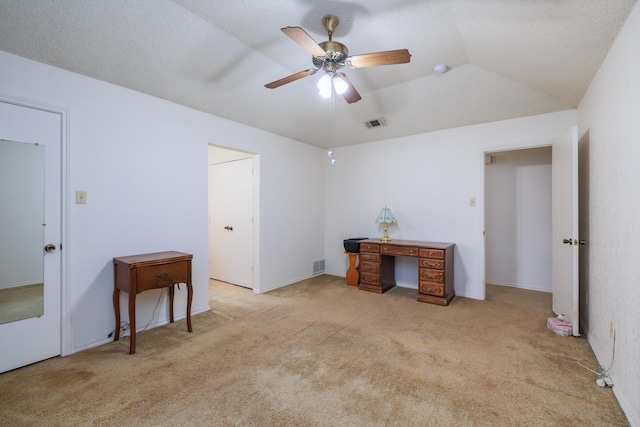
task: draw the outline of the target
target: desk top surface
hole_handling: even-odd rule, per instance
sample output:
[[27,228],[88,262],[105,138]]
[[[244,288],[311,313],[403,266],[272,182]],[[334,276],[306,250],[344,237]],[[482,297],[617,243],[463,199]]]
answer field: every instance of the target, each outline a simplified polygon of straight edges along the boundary
[[132,268],[148,265],[161,264],[186,260],[191,260],[193,255],[174,251],[167,251],[165,252],[161,252],[135,255],[119,257],[115,257],[112,261],[116,264],[125,265]]
[[414,241],[412,240],[392,240],[388,242],[382,242],[378,239],[367,239],[365,240],[360,240],[359,243],[386,245],[403,246],[419,247],[439,249],[445,249],[454,245],[453,243],[439,242]]

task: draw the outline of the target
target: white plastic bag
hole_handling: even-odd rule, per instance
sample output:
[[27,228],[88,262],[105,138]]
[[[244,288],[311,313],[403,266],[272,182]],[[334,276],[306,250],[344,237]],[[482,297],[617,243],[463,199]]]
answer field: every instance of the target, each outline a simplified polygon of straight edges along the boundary
[[572,335],[572,327],[571,323],[564,322],[554,317],[549,317],[547,321],[547,325],[548,329],[561,336],[568,336]]

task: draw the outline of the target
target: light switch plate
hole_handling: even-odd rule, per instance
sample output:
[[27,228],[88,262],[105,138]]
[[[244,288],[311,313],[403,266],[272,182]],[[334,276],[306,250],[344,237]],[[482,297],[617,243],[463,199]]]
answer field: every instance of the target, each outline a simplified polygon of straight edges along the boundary
[[86,191],[76,191],[76,204],[86,204],[87,202],[87,195]]

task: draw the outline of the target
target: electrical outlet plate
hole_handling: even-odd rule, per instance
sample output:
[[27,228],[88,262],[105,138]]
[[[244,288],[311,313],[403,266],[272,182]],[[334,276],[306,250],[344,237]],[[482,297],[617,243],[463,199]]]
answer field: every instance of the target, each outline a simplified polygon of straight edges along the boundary
[[615,326],[614,322],[611,322],[610,325],[610,338],[613,339],[615,338]]

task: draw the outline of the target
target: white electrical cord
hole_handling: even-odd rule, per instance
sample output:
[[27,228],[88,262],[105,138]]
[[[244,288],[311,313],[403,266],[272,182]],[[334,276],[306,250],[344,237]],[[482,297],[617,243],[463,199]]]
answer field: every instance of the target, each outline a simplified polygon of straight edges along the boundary
[[613,342],[612,355],[611,362],[609,368],[605,369],[603,365],[598,366],[601,371],[597,372],[590,368],[577,361],[578,365],[597,375],[596,384],[601,387],[609,386],[613,386],[613,382],[609,376],[609,371],[612,369],[615,357],[615,346],[616,338],[614,332],[613,338]]
[[579,361],[577,361],[578,365],[597,375],[599,375],[599,372],[597,372],[590,368],[584,365]]

